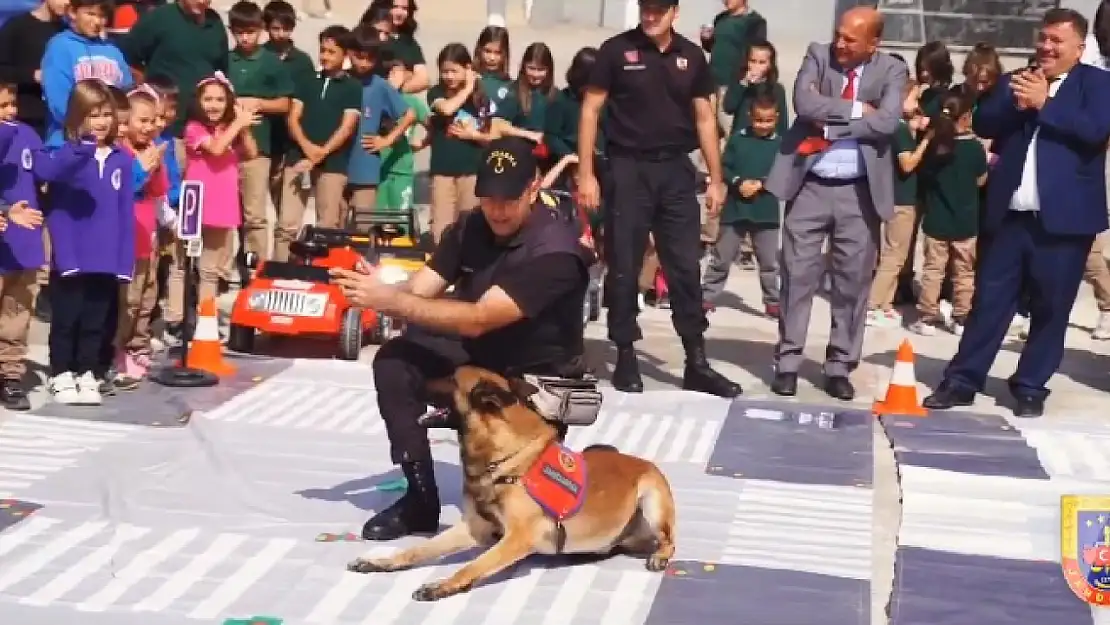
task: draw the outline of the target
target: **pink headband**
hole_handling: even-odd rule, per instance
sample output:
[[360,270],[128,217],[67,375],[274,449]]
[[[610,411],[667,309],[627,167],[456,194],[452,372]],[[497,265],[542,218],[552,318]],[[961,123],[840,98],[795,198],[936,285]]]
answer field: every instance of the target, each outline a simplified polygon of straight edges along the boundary
[[197,87],[199,88],[214,82],[222,84],[227,87],[230,92],[234,94],[234,89],[232,85],[225,75],[220,71],[216,71],[213,75],[205,78],[198,82]]
[[149,85],[144,83],[131,90],[127,95],[129,98],[134,95],[141,94],[147,95],[154,99],[157,104],[161,99],[156,90]]

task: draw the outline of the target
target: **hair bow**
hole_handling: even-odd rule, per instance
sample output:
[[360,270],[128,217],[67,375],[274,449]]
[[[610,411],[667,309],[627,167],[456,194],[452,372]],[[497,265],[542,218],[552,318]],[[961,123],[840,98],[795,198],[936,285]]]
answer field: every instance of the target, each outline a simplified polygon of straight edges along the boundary
[[143,83],[128,92],[127,96],[130,97],[137,94],[146,94],[153,98],[155,102],[159,102],[161,98],[155,89],[146,83]]
[[213,75],[202,79],[197,85],[198,88],[214,82],[222,84],[232,93],[234,93],[234,89],[231,83],[227,78],[222,71],[216,71]]

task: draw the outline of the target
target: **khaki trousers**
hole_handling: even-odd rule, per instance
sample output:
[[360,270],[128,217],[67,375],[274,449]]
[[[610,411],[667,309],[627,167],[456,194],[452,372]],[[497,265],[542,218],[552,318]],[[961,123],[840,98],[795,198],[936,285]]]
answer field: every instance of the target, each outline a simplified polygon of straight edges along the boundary
[[35,296],[38,291],[37,276],[38,271],[33,268],[0,275],[0,372],[6,380],[21,380],[26,370],[25,361],[29,328]]
[[346,227],[346,204],[344,198],[347,176],[339,173],[328,173],[312,172],[311,177],[313,190],[303,189],[301,182],[301,174],[288,167],[282,174],[280,188],[280,207],[277,227],[274,234],[274,245],[273,260],[285,262],[289,257],[289,245],[296,237],[304,223],[304,219],[309,193],[315,195],[316,225],[331,228]]
[[950,261],[953,290],[952,315],[954,319],[964,319],[970,311],[975,285],[975,268],[976,238],[951,241],[938,240],[923,234],[924,258],[921,279],[921,290],[917,307],[922,319],[933,321],[940,320],[939,303],[940,292]]
[[900,274],[907,260],[911,256],[914,239],[914,232],[917,226],[917,207],[912,206],[896,206],[893,218],[884,224],[879,265],[873,280],[869,300],[869,309],[891,310]]
[[348,208],[347,220],[353,223],[353,228],[360,232],[367,232],[373,223],[377,200],[377,185],[349,185],[347,202]]
[[137,259],[132,283],[121,285],[119,313],[116,337],[116,348],[134,354],[150,355],[151,351],[151,317],[157,298],[157,262],[152,259]]
[[1110,230],[1098,235],[1095,239],[1088,257],[1083,278],[1092,286],[1099,311],[1104,312],[1110,312],[1110,271],[1104,253],[1107,240],[1110,235]]
[[431,177],[431,230],[434,242],[438,243],[443,232],[446,228],[457,221],[462,215],[471,211],[479,204],[475,194],[476,176],[443,176],[437,175]]
[[269,243],[267,211],[270,191],[270,157],[260,156],[254,159],[240,163],[240,194],[243,217],[244,251],[254,252],[261,258],[269,258]]
[[[218,281],[222,274],[223,269],[227,264],[232,256],[234,230],[229,228],[206,227],[202,228],[202,251],[199,260],[199,273],[198,302],[204,302],[210,298],[214,299],[218,297]],[[178,243],[180,257],[185,258],[183,243]]]

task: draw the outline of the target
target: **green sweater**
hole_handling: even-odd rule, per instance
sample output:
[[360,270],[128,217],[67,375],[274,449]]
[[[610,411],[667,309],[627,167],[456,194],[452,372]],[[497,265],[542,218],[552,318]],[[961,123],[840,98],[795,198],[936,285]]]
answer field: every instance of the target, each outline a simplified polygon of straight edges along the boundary
[[713,37],[702,41],[703,48],[710,53],[710,70],[718,86],[726,86],[741,78],[740,73],[745,66],[748,48],[752,42],[767,41],[767,24],[765,19],[756,11],[750,9],[741,14],[733,15],[725,11],[718,14],[713,20]]
[[743,128],[730,136],[724,150],[722,164],[728,191],[720,220],[722,224],[733,224],[743,222],[766,225],[778,225],[780,221],[779,200],[763,189],[752,198],[744,198],[740,195],[739,186],[742,182],[749,180],[765,181],[770,172],[780,146],[782,136],[776,133],[763,137],[755,135],[751,128]]
[[[740,82],[733,82],[728,88],[722,102],[722,108],[725,112],[734,116],[732,127],[733,134],[750,126],[750,106],[756,92],[757,85]],[[785,90],[781,84],[775,83],[773,88],[776,107],[779,113],[779,119],[776,129],[777,134],[784,135],[789,126],[790,115]]]

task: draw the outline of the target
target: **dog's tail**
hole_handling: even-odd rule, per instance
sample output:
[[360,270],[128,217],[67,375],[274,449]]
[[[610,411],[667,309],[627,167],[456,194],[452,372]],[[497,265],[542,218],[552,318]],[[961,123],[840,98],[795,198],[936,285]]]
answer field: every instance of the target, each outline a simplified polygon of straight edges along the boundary
[[652,465],[650,470],[645,472],[640,478],[637,485],[639,508],[644,519],[654,534],[656,539],[660,546],[669,546],[673,550],[676,520],[675,502],[671,488],[667,479],[657,467]]

